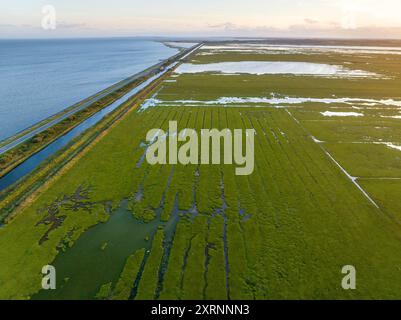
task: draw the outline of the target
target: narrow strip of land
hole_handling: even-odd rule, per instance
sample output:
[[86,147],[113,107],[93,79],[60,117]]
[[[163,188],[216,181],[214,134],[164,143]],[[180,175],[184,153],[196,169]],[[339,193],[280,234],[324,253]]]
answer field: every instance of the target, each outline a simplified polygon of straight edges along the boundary
[[140,80],[144,80],[162,70],[169,63],[174,60],[182,59],[191,54],[194,48],[190,48],[151,67],[117,83],[108,88],[74,105],[70,110],[66,111],[64,110],[55,116],[51,116],[52,120],[48,121],[44,120],[42,125],[35,125],[25,130],[26,132],[22,132],[18,133],[16,138],[12,138],[5,139],[10,141],[0,147],[0,155],[8,151],[38,134],[76,113],[90,106],[105,97],[117,91],[131,83]]

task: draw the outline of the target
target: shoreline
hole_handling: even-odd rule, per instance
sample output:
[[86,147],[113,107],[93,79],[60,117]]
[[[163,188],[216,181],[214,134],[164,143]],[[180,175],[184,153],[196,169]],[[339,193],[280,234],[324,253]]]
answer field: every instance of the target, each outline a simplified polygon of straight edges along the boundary
[[[32,126],[0,142],[0,180],[14,169],[57,139],[63,136],[87,119],[123,97],[136,88],[161,71],[174,61],[178,60],[193,48],[187,49],[182,49],[176,54],[138,73],[115,84],[99,92],[56,114],[51,116]],[[55,128],[57,132],[52,132]],[[2,164],[1,159],[5,159]]]

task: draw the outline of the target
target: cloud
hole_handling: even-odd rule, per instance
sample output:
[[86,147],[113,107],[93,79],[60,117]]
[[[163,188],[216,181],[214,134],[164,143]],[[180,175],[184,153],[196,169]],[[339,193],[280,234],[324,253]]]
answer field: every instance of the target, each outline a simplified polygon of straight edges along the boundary
[[0,24],[0,38],[29,38],[34,37],[32,38],[40,37],[38,38],[59,37],[94,36],[98,36],[103,34],[107,35],[107,30],[100,30],[89,26],[84,23],[72,23],[64,21],[58,21],[55,30],[44,30],[40,25],[22,24]]
[[228,22],[224,23],[212,25],[209,25],[208,27],[216,29],[222,29],[227,31],[234,30],[235,30],[239,27],[236,24]]

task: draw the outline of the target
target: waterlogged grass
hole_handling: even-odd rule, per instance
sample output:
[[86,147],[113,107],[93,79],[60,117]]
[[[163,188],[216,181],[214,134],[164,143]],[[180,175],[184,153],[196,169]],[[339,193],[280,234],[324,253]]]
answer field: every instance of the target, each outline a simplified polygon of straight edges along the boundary
[[162,100],[214,100],[221,97],[268,97],[272,94],[294,97],[325,98],[332,98],[334,94],[338,97],[359,98],[372,98],[376,99],[398,97],[401,81],[397,79],[370,79],[366,78],[357,80],[353,79],[344,79],[283,75],[212,75],[199,73],[201,74],[183,74],[178,77],[177,83],[171,83],[157,96]]
[[401,223],[401,204],[400,200],[401,184],[401,179],[361,179],[359,182],[372,196],[377,202],[384,211],[398,223]]
[[[42,265],[53,263],[79,246],[79,242],[100,226],[108,226],[112,236],[99,239],[95,246],[98,254],[109,254],[108,260],[121,266],[112,278],[93,276],[95,289],[87,298],[112,299],[280,299],[401,299],[399,266],[401,262],[400,181],[388,178],[401,178],[400,151],[373,142],[401,143],[399,122],[395,119],[381,117],[398,114],[395,106],[388,106],[378,110],[366,106],[361,110],[354,110],[352,105],[336,104],[304,104],[277,109],[262,104],[234,106],[175,106],[168,103],[138,112],[130,112],[85,152],[43,187],[21,207],[15,210],[13,217],[0,231],[0,261],[7,261],[0,265],[0,298],[30,298],[40,290]],[[167,101],[180,99],[209,100],[225,96],[264,97],[272,93],[304,97],[358,97],[379,99],[398,96],[398,77],[387,80],[357,79],[353,80],[282,76],[229,76],[199,74],[174,76],[175,82],[164,83],[155,98]],[[184,128],[255,129],[255,170],[250,176],[235,176],[235,165],[150,165],[144,160],[146,132],[153,128],[167,129],[171,120],[177,121],[179,131]],[[45,215],[40,209],[46,207],[60,197],[71,194],[80,185],[91,186],[90,201],[97,204],[90,211],[62,208],[56,217],[66,216],[64,222],[49,233],[49,240],[39,244],[49,225],[36,225]],[[128,203],[129,215],[124,217],[152,231],[143,235],[139,245],[127,245],[123,253],[113,246],[113,239],[128,236],[112,226],[117,209],[124,199]],[[330,55],[302,57],[316,62],[335,63],[346,58],[362,68],[364,60],[368,71],[396,74],[394,58],[377,61],[369,58]],[[344,291],[341,286],[343,265],[354,265],[357,270],[357,291]],[[360,177],[357,181],[378,204],[377,209],[328,156],[326,150],[353,176]],[[323,111],[362,112],[365,116],[361,118],[328,118],[321,115]],[[198,61],[236,61],[238,55],[220,54],[215,56],[194,56]],[[72,285],[76,279],[73,275],[66,283]],[[62,265],[68,270],[73,259]],[[136,231],[125,224],[125,231]],[[310,135],[323,142],[318,144]],[[268,60],[273,57],[258,57]]]
[[[375,119],[368,119],[366,118],[357,120],[353,119],[344,118],[342,119],[325,119],[317,121],[303,121],[304,125],[311,133],[315,137],[322,141],[335,143],[339,142],[346,143],[370,143],[383,141],[387,142],[392,141],[394,142],[401,141],[401,120],[397,123],[392,123],[387,120]],[[293,111],[293,114],[297,116],[300,111]]]

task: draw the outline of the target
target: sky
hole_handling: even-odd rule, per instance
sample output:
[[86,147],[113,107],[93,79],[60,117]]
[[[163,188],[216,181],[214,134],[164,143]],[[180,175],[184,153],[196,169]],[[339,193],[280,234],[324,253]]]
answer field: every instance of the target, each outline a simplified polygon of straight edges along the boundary
[[401,38],[401,0],[218,0],[56,0],[0,0],[0,38],[39,38],[77,37],[134,36],[201,37],[221,36],[220,37],[312,37],[357,38]]

